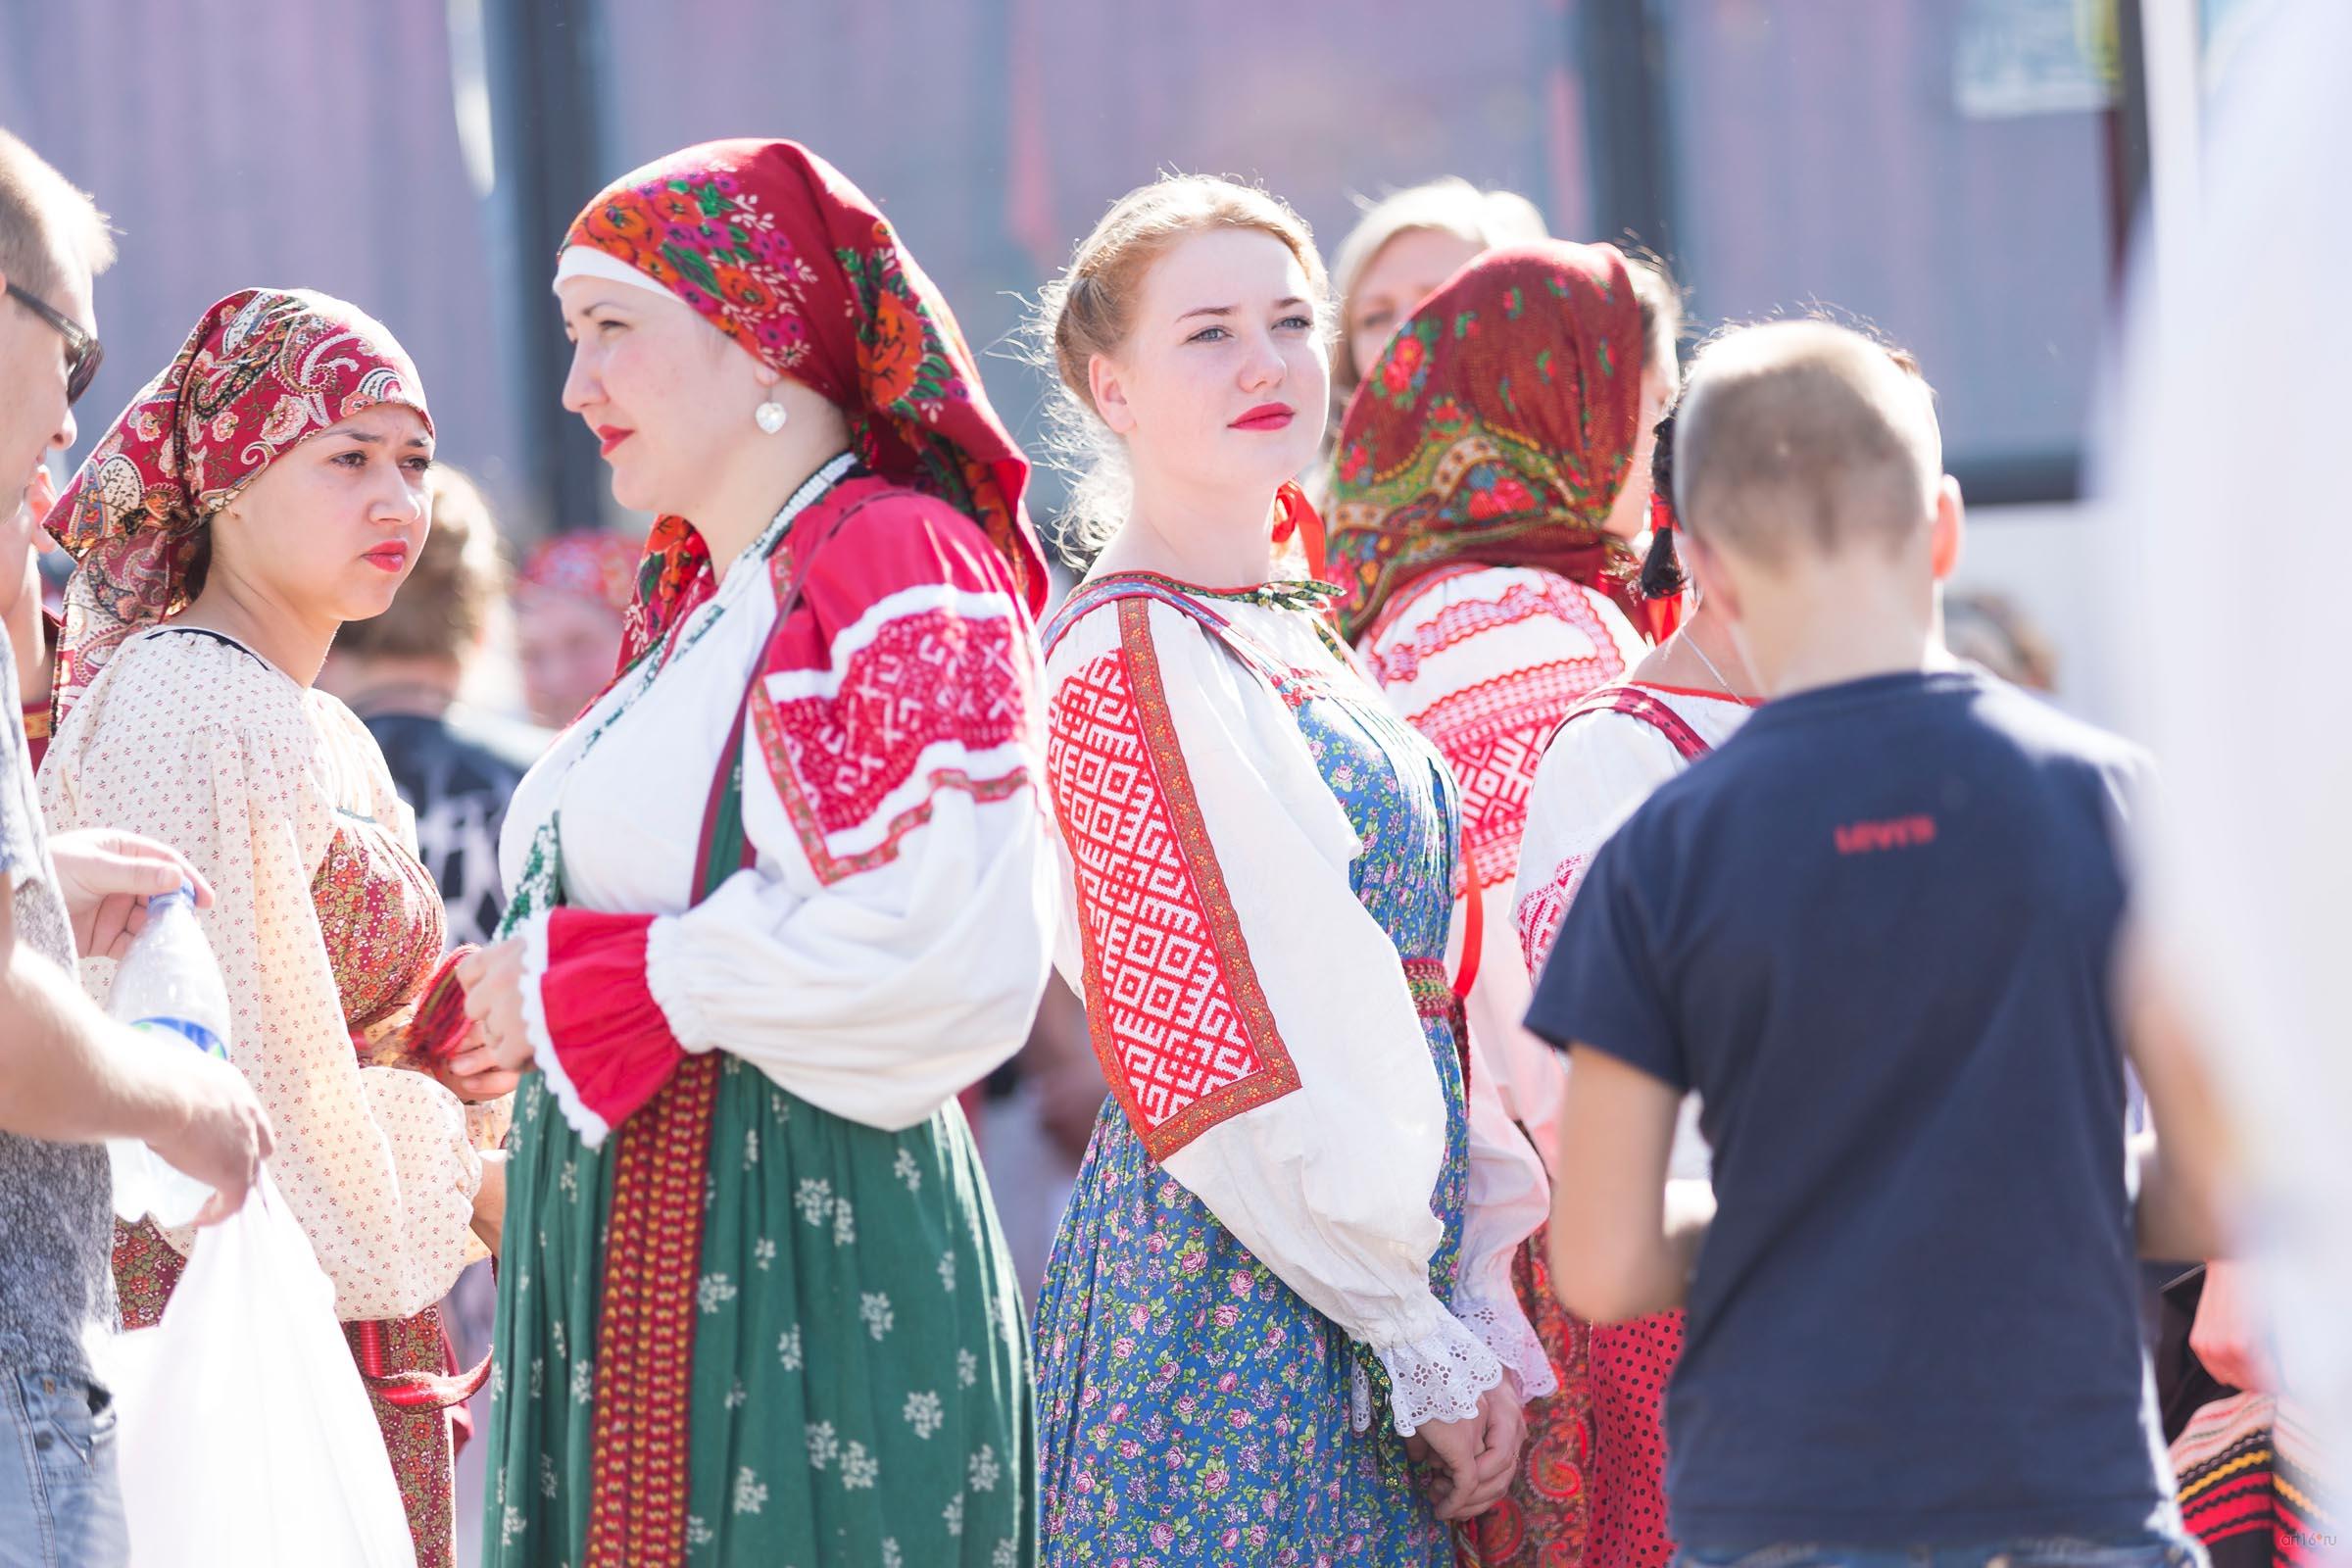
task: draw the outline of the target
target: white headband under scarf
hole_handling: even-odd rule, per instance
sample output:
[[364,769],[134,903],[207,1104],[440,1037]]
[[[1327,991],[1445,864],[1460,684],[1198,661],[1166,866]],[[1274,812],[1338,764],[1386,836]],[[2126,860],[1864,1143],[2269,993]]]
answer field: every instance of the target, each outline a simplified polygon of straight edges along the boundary
[[593,246],[574,244],[564,248],[561,254],[553,287],[570,278],[588,276],[618,283],[634,285],[672,299],[676,298],[674,293],[640,270]]

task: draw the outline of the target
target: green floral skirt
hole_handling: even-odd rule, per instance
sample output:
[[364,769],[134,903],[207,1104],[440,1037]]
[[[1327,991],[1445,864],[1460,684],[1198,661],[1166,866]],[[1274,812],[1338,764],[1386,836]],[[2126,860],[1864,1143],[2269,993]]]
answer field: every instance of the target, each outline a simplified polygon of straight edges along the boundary
[[[490,1568],[642,1560],[650,1553],[612,1519],[683,1509],[681,1560],[698,1565],[1025,1568],[1036,1560],[1034,1388],[1016,1283],[967,1125],[953,1102],[921,1125],[894,1135],[846,1120],[782,1091],[757,1070],[723,1056],[713,1075],[700,1251],[689,1303],[637,1299],[637,1269],[608,1268],[607,1239],[631,1232],[612,1215],[616,1136],[595,1152],[580,1144],[536,1072],[518,1092],[497,1323],[483,1560]],[[642,1376],[617,1389],[595,1370],[601,1316],[652,1317],[668,1309],[691,1357],[668,1355],[669,1402],[684,1401],[682,1444],[616,1414],[647,1399]],[[655,1278],[674,1237],[631,1237]],[[629,1299],[605,1302],[608,1280]]]

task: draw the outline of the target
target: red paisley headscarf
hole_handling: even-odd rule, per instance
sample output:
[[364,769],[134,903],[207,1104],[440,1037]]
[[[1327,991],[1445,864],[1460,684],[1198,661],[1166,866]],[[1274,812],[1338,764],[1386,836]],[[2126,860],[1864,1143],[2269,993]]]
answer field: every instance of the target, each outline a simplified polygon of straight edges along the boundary
[[1494,250],[1469,264],[1420,306],[1390,342],[1348,404],[1339,440],[1328,551],[1330,573],[1345,589],[1339,615],[1349,638],[1359,636],[1397,589],[1433,568],[1455,563],[1545,568],[1609,595],[1638,626],[1647,624],[1633,580],[1639,565],[1630,547],[1603,530],[1627,475],[1638,432],[1644,350],[1640,311],[1623,257],[1612,246],[1547,241]]
[[270,465],[310,438],[373,406],[391,404],[413,409],[432,428],[420,382],[407,354],[384,326],[346,302],[311,291],[253,288],[233,293],[208,309],[173,361],[134,398],[78,470],[46,518],[46,527],[77,561],[66,591],[65,625],[58,652],[54,715],[59,724],[122,641],[184,607],[186,573],[207,523]]
[[[987,401],[976,367],[947,305],[867,196],[805,146],[786,140],[737,139],[693,146],[630,172],[594,198],[569,228],[564,245],[589,247],[632,267],[690,305],[754,357],[823,395],[846,413],[858,457],[873,472],[945,501],[977,522],[1004,557],[1033,614],[1042,611],[1049,588],[1044,557],[1021,502],[1029,466]],[[715,586],[707,546],[686,518],[662,516],[649,537],[621,657],[624,668]]]

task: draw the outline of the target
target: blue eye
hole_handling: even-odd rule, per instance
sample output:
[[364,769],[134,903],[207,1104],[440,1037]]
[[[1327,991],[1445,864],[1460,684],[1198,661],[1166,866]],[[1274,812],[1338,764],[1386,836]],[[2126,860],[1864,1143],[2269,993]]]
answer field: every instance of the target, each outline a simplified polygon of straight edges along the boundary
[[1314,323],[1309,316],[1295,315],[1283,318],[1277,325],[1285,328],[1300,330],[1310,329]]
[[[1207,342],[1221,339],[1231,335],[1228,329],[1221,325],[1213,325],[1204,328],[1189,337],[1188,342]],[[1217,336],[1212,339],[1212,333]]]

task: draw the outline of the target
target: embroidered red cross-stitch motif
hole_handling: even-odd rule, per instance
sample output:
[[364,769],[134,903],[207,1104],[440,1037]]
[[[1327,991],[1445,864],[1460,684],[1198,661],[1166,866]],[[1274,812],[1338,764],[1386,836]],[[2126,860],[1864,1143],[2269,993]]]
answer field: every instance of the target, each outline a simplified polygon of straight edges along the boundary
[[[846,659],[836,691],[772,701],[763,691],[754,703],[755,733],[813,868],[827,881],[894,859],[904,837],[929,820],[933,802],[942,790],[960,790],[986,802],[1005,799],[1029,782],[1023,761],[983,777],[956,763],[1028,738],[1030,678],[1026,640],[1006,602],[1004,615],[968,616],[945,606],[892,619]],[[928,756],[933,760],[920,799],[905,804],[871,846],[857,854],[836,855],[831,836],[867,825],[909,782]]]
[[1459,787],[1467,852],[1483,887],[1507,882],[1515,873],[1520,844],[1525,832],[1528,797],[1542,756],[1562,715],[1591,688],[1589,663],[1574,660],[1531,667],[1452,693],[1410,716],[1411,722],[1438,747],[1453,770]]
[[1146,601],[1120,603],[1122,649],[1097,659],[1060,683],[1054,697],[1047,764],[1053,797],[1074,863],[1091,1034],[1107,1079],[1153,1158],[1164,1158],[1221,1120],[1297,1089],[1298,1080],[1257,981],[1172,726],[1149,631]]

